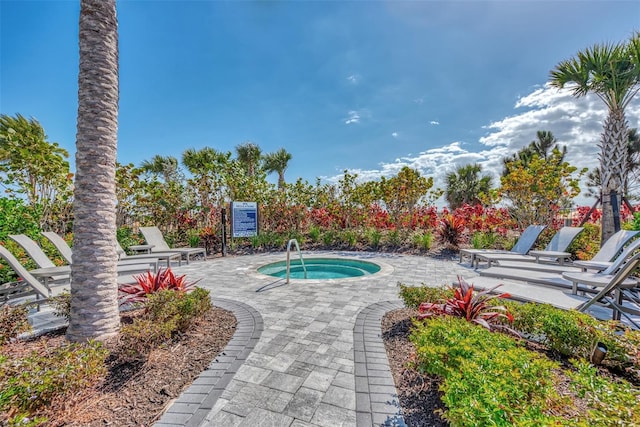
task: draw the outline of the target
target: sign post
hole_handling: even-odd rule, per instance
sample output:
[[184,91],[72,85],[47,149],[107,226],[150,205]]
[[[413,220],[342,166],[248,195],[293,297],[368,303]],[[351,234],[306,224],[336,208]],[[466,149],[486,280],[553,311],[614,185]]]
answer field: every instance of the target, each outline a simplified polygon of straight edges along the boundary
[[231,202],[231,221],[232,237],[252,237],[258,235],[258,211],[257,202]]

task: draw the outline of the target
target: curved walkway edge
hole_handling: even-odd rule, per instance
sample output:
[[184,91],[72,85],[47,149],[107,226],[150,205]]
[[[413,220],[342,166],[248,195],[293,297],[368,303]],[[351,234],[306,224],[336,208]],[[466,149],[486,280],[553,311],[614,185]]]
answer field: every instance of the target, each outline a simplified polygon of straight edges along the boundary
[[354,328],[354,350],[356,405],[356,422],[358,427],[373,426],[406,426],[402,413],[394,381],[390,369],[382,336],[381,325],[381,320],[387,312],[405,307],[401,300],[375,303],[361,310],[357,316]]
[[231,311],[237,319],[237,325],[235,333],[225,348],[218,356],[172,404],[153,426],[160,427],[179,427],[186,426],[195,427],[201,424],[225,389],[239,368],[244,362],[257,343],[262,333],[264,327],[262,318],[258,311],[244,303],[227,299],[220,299],[212,298],[212,305]]

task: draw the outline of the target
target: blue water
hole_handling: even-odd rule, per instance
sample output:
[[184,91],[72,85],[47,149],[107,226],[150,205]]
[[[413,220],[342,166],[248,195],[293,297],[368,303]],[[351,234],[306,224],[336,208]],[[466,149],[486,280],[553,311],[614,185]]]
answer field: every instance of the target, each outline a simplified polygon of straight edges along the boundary
[[[350,259],[332,258],[304,258],[304,262],[307,272],[307,279],[329,279],[350,278],[373,274],[380,270],[380,266],[374,263]],[[275,277],[282,278],[286,278],[286,260],[274,263],[268,264],[259,268],[257,272]],[[290,272],[290,278],[295,279],[304,279],[304,271],[299,259],[291,261]]]

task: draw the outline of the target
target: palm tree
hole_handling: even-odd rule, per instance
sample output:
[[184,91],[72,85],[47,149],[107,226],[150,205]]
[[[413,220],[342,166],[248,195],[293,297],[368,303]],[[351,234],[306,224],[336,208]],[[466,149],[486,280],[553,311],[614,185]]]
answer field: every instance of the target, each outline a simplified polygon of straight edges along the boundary
[[248,176],[253,176],[259,164],[262,155],[262,151],[260,147],[256,144],[249,141],[236,146],[237,158],[246,168]]
[[118,28],[115,0],[81,0],[79,30],[80,64],[79,75],[76,166],[77,170],[74,193],[74,241],[73,262],[71,266],[71,310],[67,338],[72,341],[85,341],[89,339],[104,339],[117,333],[119,325],[116,236],[116,202],[115,179],[118,121],[119,78],[118,59]]
[[445,197],[451,209],[456,209],[464,204],[476,204],[481,203],[480,194],[484,193],[488,193],[491,188],[492,182],[491,176],[487,175],[480,176],[482,170],[482,166],[478,164],[474,164],[458,167],[455,171],[446,175],[446,184]]
[[549,159],[551,153],[556,149],[558,149],[561,155],[559,158],[559,163],[563,162],[566,154],[566,146],[560,148],[554,135],[549,131],[537,131],[537,140],[532,141],[529,145],[522,148],[514,155],[503,158],[503,168],[502,176],[506,176],[510,173],[512,164],[517,161],[521,162],[525,166],[530,163],[534,155],[545,160]]
[[285,181],[284,174],[288,166],[288,162],[292,159],[292,155],[283,148],[282,148],[275,152],[265,155],[264,160],[264,169],[268,172],[266,173],[277,172],[278,174],[278,189],[283,190],[285,185]]
[[151,160],[146,160],[141,163],[140,167],[143,171],[162,176],[165,183],[169,183],[177,180],[179,176],[178,169],[178,160],[172,156],[168,156],[154,155]]
[[[601,138],[600,167],[603,209],[602,224],[602,242],[606,241],[615,231],[615,225],[619,223],[619,218],[614,218],[614,212],[620,212],[619,207],[613,208],[611,195],[623,193],[628,164],[628,125],[624,111],[640,88],[640,33],[635,33],[627,43],[595,45],[578,53],[576,57],[561,62],[550,72],[550,83],[557,88],[571,87],[573,95],[577,97],[585,96],[589,93],[594,93],[607,105],[608,113]],[[615,204],[620,204],[620,198],[616,198]]]

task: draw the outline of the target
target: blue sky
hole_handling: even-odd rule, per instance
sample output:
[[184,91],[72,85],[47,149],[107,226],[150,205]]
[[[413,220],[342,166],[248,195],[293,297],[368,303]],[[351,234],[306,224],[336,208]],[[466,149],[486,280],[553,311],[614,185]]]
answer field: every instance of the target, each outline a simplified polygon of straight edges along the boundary
[[[550,71],[557,63],[594,44],[623,41],[640,28],[640,1],[132,1],[119,1],[120,71],[119,162],[138,164],[156,154],[180,157],[185,149],[210,146],[218,150],[235,152],[236,146],[250,140],[269,153],[283,147],[292,154],[286,181],[301,177],[313,184],[318,177],[332,183],[346,168],[368,180],[391,175],[407,164],[442,184],[443,175],[459,166],[478,161],[488,173],[499,174],[501,158],[530,143],[537,130],[551,130],[569,149],[569,161],[578,166],[595,167],[597,160],[597,144],[606,110],[596,98],[577,100],[545,85]],[[75,156],[77,97],[79,1],[16,1],[0,0],[0,113],[33,116],[43,125],[50,141],[58,142]],[[640,100],[636,100],[627,111],[630,127],[640,127]]]

